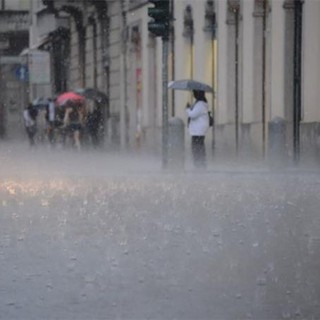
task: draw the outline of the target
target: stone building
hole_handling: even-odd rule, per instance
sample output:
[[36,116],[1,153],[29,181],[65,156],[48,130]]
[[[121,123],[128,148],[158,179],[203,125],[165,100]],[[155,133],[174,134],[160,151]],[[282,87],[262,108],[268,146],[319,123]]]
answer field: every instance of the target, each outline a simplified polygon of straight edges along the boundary
[[20,52],[26,47],[28,47],[29,9],[29,3],[16,0],[2,0],[0,3],[0,138],[5,138],[12,139],[21,138],[24,129],[21,116],[24,106],[28,99],[27,94],[27,70],[26,61],[20,56]]
[[[287,157],[297,160],[300,156],[305,159],[310,155],[317,158],[320,113],[317,104],[319,92],[317,85],[320,74],[317,61],[320,42],[318,34],[320,20],[319,1],[269,0],[171,0],[170,5],[173,17],[168,61],[169,69],[169,80],[191,78],[205,82],[215,87],[215,94],[207,96],[215,118],[215,125],[207,139],[208,149],[214,151],[215,156],[248,156],[263,160],[273,149],[273,144]],[[148,1],[139,0],[83,0],[79,1],[65,0],[32,0],[33,6],[32,32],[30,46],[31,50],[44,50],[50,53],[51,65],[50,83],[45,90],[48,95],[81,87],[94,87],[106,93],[108,97],[106,124],[106,141],[111,145],[131,149],[145,148],[157,152],[161,151],[162,101],[162,78],[161,39],[153,37],[148,31]],[[189,92],[169,91],[169,114],[186,120],[184,109],[186,103],[193,101]],[[31,94],[38,94],[45,86],[36,85]]]

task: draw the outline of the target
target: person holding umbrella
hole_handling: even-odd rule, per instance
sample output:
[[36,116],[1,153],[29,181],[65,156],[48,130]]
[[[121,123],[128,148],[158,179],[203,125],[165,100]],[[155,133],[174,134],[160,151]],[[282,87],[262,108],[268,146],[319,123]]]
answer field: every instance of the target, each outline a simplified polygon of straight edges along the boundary
[[25,108],[23,112],[23,116],[25,127],[29,140],[30,145],[31,147],[35,145],[35,136],[37,132],[37,121],[38,111],[36,107],[31,103],[29,103]]
[[187,106],[186,111],[188,115],[188,124],[189,132],[191,136],[192,140],[192,152],[193,160],[195,167],[200,168],[206,168],[206,154],[204,140],[205,142],[205,136],[209,128],[209,127],[213,125],[213,120],[211,116],[211,120],[209,117],[208,106],[207,101],[205,96],[205,92],[212,93],[213,95],[213,88],[209,85],[199,81],[191,79],[184,79],[180,80],[171,81],[167,84],[169,89],[178,90],[193,91],[195,102],[191,107],[188,103]]
[[46,113],[45,117],[47,124],[47,134],[49,142],[52,145],[54,145],[54,134],[55,124],[56,110],[54,99],[50,98],[48,98],[48,103],[46,107]]
[[200,90],[193,90],[193,94],[195,99],[195,103],[191,106],[187,104],[186,110],[188,117],[188,129],[192,139],[191,144],[193,160],[194,166],[198,168],[206,168],[206,159],[205,140],[205,136],[209,128],[209,123],[208,106],[204,91]]
[[62,133],[63,144],[65,144],[65,140],[67,136],[71,136],[75,147],[79,150],[81,149],[81,134],[83,127],[83,120],[85,117],[85,98],[78,94],[71,91],[60,94],[55,100],[56,110],[55,110],[57,117],[62,124],[60,128]]
[[65,114],[63,122],[63,126],[66,130],[68,135],[70,133],[73,138],[74,145],[79,151],[81,148],[81,134],[83,126],[84,112],[85,108],[84,104],[69,100],[65,105]]

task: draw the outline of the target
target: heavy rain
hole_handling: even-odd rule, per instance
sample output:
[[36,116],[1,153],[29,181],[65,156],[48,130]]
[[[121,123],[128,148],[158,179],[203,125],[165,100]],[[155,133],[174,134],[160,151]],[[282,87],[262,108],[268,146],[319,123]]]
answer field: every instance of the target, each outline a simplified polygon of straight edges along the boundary
[[159,170],[160,162],[150,159],[87,153],[77,154],[69,152],[54,154],[41,150],[25,155],[26,146],[14,150],[1,147],[1,180],[0,184],[1,214],[0,256],[1,264],[1,319],[300,319],[315,319],[319,311],[319,214],[320,182],[318,172],[271,172],[267,170],[241,170],[213,167],[204,174],[191,171],[179,174],[163,173]]
[[233,320],[320,319],[320,214],[319,126],[317,78],[320,74],[309,46],[310,41],[320,47],[319,31],[305,32],[320,21],[320,1],[280,0],[243,1],[233,0],[180,0],[83,0],[78,2],[66,0],[1,0],[0,12],[0,319],[7,320],[75,320],[121,319]]

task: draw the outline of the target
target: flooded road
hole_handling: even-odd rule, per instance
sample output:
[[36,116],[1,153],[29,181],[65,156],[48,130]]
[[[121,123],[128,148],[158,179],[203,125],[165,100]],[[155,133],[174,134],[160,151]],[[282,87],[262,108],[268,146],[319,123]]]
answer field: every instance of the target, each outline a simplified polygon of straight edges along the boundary
[[234,319],[320,319],[320,280],[318,275],[320,264],[320,174],[316,171],[270,172],[266,169],[250,171],[234,168],[227,170],[212,166],[205,172],[187,171],[177,174],[161,172],[159,160],[134,156],[118,157],[99,152],[78,154],[70,152],[38,150],[32,153],[15,148],[2,147],[0,177],[0,319]]

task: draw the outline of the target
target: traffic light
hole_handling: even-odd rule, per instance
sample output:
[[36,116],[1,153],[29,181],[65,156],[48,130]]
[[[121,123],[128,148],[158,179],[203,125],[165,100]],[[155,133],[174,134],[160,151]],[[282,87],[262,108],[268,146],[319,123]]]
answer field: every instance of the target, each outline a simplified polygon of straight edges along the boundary
[[154,20],[151,20],[148,24],[148,30],[157,37],[159,37],[168,38],[169,34],[169,23],[170,19],[169,14],[169,0],[148,0],[148,2],[154,4],[154,7],[152,7],[148,8],[148,15]]
[[47,6],[47,10],[51,12],[55,11],[54,10],[54,0],[42,0],[43,5]]

